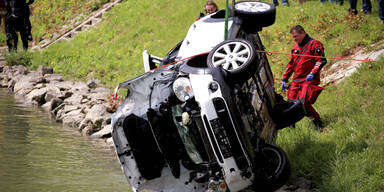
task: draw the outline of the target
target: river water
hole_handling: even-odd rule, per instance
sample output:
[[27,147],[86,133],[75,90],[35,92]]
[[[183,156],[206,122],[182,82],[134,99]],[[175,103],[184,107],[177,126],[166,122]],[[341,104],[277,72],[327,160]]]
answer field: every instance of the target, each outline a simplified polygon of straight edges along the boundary
[[107,147],[100,144],[101,141],[82,136],[73,129],[64,127],[50,118],[48,114],[40,108],[24,104],[21,100],[17,99],[11,94],[7,93],[5,89],[0,89],[0,191],[5,192],[38,192],[87,191],[91,192],[102,191],[108,192],[123,191],[130,191],[128,184],[120,168],[114,153]]

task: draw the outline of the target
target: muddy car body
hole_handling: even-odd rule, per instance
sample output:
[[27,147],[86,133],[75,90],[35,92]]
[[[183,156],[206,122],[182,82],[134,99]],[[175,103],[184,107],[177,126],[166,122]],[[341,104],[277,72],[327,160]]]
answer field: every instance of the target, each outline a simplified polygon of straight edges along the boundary
[[[285,102],[274,90],[272,73],[266,55],[256,51],[264,49],[257,32],[274,22],[275,9],[267,3],[248,1],[237,3],[238,7],[245,6],[259,6],[263,7],[264,16],[273,17],[273,19],[255,26],[251,21],[263,14],[254,11],[244,15],[244,9],[235,9],[237,16],[230,16],[228,40],[224,40],[224,34],[219,38],[217,28],[223,29],[225,12],[221,11],[204,17],[192,25],[185,39],[177,45],[163,58],[154,57],[144,52],[144,64],[147,72],[140,76],[120,84],[117,88],[125,88],[129,91],[124,101],[112,118],[112,135],[115,145],[116,153],[126,178],[134,190],[150,189],[157,191],[234,191],[251,190],[272,191],[283,185],[289,177],[289,163],[284,151],[272,143],[278,129],[290,125],[303,117],[303,109],[299,101]],[[208,40],[201,41],[198,36],[203,34]],[[156,61],[162,66],[154,70]],[[175,65],[167,65],[175,61]],[[212,28],[206,27],[216,25]]]

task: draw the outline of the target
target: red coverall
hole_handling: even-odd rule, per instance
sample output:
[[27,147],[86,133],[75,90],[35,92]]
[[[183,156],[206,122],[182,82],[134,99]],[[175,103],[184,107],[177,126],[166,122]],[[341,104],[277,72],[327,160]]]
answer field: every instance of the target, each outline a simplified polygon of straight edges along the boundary
[[[289,100],[298,99],[298,94],[301,89],[303,84],[311,84],[318,85],[320,82],[320,71],[322,67],[326,64],[326,58],[319,58],[302,56],[292,55],[282,79],[282,80],[287,82],[290,76],[294,73],[292,84],[289,88],[287,93],[287,97]],[[318,41],[313,39],[307,35],[306,36],[300,44],[300,45],[296,43],[293,47],[291,51],[292,54],[311,55],[320,56],[324,56],[324,49],[322,43]],[[320,118],[319,114],[316,111],[311,104],[304,102],[304,106],[306,110],[307,116],[316,120]],[[312,81],[307,82],[306,79],[307,75],[312,72],[315,75]]]

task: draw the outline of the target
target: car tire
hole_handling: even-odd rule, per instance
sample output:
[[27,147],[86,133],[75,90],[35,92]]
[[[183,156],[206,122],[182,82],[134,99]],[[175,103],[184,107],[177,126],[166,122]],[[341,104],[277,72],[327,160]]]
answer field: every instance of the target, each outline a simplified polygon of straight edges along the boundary
[[207,65],[210,67],[221,68],[228,72],[228,76],[227,77],[230,82],[241,83],[247,80],[252,77],[256,68],[257,63],[257,59],[256,50],[253,44],[247,40],[241,39],[233,39],[231,40],[226,40],[222,42],[213,48],[209,54],[207,58]]
[[286,154],[284,150],[279,147],[275,145],[269,144],[265,144],[262,148],[260,153],[261,157],[257,161],[260,166],[260,174],[261,178],[255,182],[254,188],[259,190],[268,192],[272,192],[280,188],[288,181],[290,174],[290,165]]
[[235,4],[235,15],[243,19],[245,25],[249,27],[249,28],[260,29],[263,27],[266,27],[272,25],[275,21],[276,15],[276,11],[275,6],[265,2],[255,1],[240,1]]

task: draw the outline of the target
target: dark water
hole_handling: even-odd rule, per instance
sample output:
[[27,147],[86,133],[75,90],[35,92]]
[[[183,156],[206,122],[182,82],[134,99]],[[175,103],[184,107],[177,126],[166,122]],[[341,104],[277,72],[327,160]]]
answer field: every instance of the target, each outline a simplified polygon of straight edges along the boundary
[[26,192],[37,192],[86,191],[94,192],[99,191],[111,192],[118,191],[129,191],[129,187],[120,168],[114,153],[109,148],[94,143],[99,141],[82,136],[71,128],[62,127],[62,125],[49,118],[48,114],[37,107],[26,105],[20,100],[15,99],[13,95],[6,92],[6,90],[0,89],[0,192],[11,192],[15,191]]

